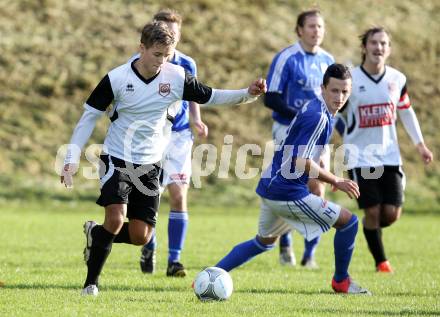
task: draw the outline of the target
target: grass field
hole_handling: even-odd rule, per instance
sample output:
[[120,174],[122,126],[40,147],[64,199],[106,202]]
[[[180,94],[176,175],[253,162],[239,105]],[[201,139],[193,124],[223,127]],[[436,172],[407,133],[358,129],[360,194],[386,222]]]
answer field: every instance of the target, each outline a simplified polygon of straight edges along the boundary
[[[396,270],[396,274],[386,276],[375,273],[363,236],[359,233],[350,272],[354,278],[373,292],[373,296],[343,296],[334,294],[329,286],[333,267],[332,240],[333,232],[324,235],[317,254],[321,270],[309,271],[304,269],[279,267],[276,250],[262,255],[243,267],[232,272],[235,290],[228,302],[202,303],[197,300],[190,287],[193,278],[202,267],[215,264],[232,246],[254,235],[258,210],[236,209],[232,206],[208,210],[196,205],[192,210],[188,237],[182,260],[189,270],[189,277],[182,279],[165,278],[167,240],[166,235],[167,213],[163,205],[158,227],[159,246],[158,253],[158,269],[155,275],[143,275],[139,269],[139,248],[125,245],[115,245],[102,274],[100,294],[97,298],[84,298],[79,295],[85,274],[85,267],[82,260],[83,237],[81,224],[88,219],[102,220],[102,211],[91,202],[16,203],[7,205],[4,200],[0,205],[0,279],[4,284],[0,289],[0,316],[247,316],[440,316],[440,269],[438,264],[440,237],[437,233],[440,218],[432,215],[406,215],[394,226],[385,231],[385,242],[389,257]],[[296,233],[295,238],[297,258],[302,250],[302,241]]]

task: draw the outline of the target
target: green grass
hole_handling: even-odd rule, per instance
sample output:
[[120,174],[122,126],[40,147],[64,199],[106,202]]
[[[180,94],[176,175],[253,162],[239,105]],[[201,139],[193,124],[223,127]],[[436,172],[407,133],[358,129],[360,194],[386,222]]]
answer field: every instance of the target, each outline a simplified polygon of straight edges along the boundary
[[[260,316],[396,316],[440,316],[438,249],[440,237],[437,233],[440,218],[433,215],[406,215],[395,225],[385,231],[385,243],[388,255],[397,272],[393,275],[379,275],[374,272],[372,260],[361,233],[359,234],[350,272],[354,278],[375,293],[372,297],[334,295],[329,285],[333,267],[332,232],[323,236],[317,255],[321,270],[309,271],[299,268],[279,267],[276,251],[261,255],[243,267],[232,272],[235,290],[229,301],[218,303],[202,303],[197,300],[190,287],[193,278],[202,267],[214,264],[236,244],[255,235],[258,212],[256,208],[236,208],[232,205],[225,205],[221,208],[205,208],[199,204],[191,209],[189,233],[182,259],[189,270],[189,277],[182,279],[165,278],[166,260],[166,239],[167,208],[164,204],[159,218],[158,231],[159,244],[157,273],[153,275],[142,275],[139,269],[139,248],[125,245],[115,245],[102,274],[100,294],[98,298],[84,298],[79,295],[85,274],[85,267],[82,260],[83,237],[81,224],[88,219],[102,220],[103,213],[94,203],[73,201],[38,203],[15,202],[7,204],[3,201],[0,206],[0,279],[5,285],[0,288],[0,316],[7,316]],[[295,233],[296,255],[300,257],[302,242],[299,235]]]

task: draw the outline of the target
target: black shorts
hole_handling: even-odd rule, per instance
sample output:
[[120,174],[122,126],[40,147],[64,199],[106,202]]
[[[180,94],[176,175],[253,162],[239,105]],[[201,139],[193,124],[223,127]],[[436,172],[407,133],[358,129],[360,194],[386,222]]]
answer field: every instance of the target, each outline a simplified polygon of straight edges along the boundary
[[[357,168],[348,171],[349,177],[358,184],[360,192],[360,197],[357,199],[360,210],[378,205],[387,204],[399,207],[403,204],[403,191],[404,173],[400,166],[379,166],[381,167]],[[383,168],[383,173],[381,173],[381,168]]]
[[156,223],[160,197],[159,186],[159,176],[161,173],[161,168],[160,163],[141,165],[137,164],[133,164],[106,154],[100,156],[101,161],[99,171],[100,171],[101,193],[96,203],[101,206],[105,207],[112,204],[127,204],[127,217],[130,219],[139,219],[154,227]]

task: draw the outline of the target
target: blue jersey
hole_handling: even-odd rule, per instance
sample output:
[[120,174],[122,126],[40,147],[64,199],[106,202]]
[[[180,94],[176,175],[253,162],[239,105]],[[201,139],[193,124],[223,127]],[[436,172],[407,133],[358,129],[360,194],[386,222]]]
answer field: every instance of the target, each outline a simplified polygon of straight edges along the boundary
[[[321,94],[321,90],[320,86],[322,82],[323,76],[328,66],[334,63],[334,58],[320,47],[317,53],[313,54],[304,51],[299,42],[284,49],[275,56],[273,60],[267,77],[268,91],[279,93],[287,106],[293,108],[297,113],[305,103],[315,98]],[[274,111],[272,116],[274,120],[285,125],[289,125],[291,120]]]
[[[172,131],[181,131],[190,128],[189,119],[189,101],[181,101],[181,106],[180,111],[176,115],[172,127]],[[195,61],[190,57],[175,49],[175,53],[173,57],[169,62],[173,64],[181,66],[195,77],[197,76],[197,69]],[[128,62],[131,62],[140,56],[139,52],[130,58]]]
[[321,153],[325,146],[328,142],[332,132],[333,124],[333,115],[329,112],[327,107],[321,97],[319,97],[307,103],[291,122],[286,137],[280,147],[275,153],[271,164],[264,173],[258,184],[256,191],[261,197],[278,201],[289,201],[301,199],[309,194],[307,184],[309,177],[304,171],[304,168],[295,168],[294,161],[296,157],[318,161]]
[[[172,131],[181,131],[190,128],[189,119],[189,101],[182,101],[181,109],[175,117],[172,128]],[[195,61],[190,57],[184,54],[177,50],[175,50],[175,53],[170,63],[181,66],[195,77],[197,76],[197,69]]]

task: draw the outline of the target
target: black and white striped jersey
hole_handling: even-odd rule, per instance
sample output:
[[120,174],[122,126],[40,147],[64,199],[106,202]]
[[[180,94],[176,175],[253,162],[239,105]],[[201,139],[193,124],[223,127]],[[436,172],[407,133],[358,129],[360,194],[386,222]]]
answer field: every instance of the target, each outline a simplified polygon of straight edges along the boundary
[[232,104],[249,102],[255,100],[255,97],[249,95],[247,89],[237,90],[216,90],[198,82],[196,78],[179,66],[168,63],[163,64],[159,73],[152,78],[146,79],[141,76],[134,66],[135,61],[120,66],[110,71],[100,82],[87,100],[84,106],[85,110],[73,133],[65,163],[77,163],[82,149],[93,131],[97,118],[104,114],[112,102],[113,107],[109,114],[111,121],[104,143],[104,151],[113,156],[137,164],[150,164],[160,161],[171,131],[172,118],[178,113],[182,100],[194,101],[200,104]]

